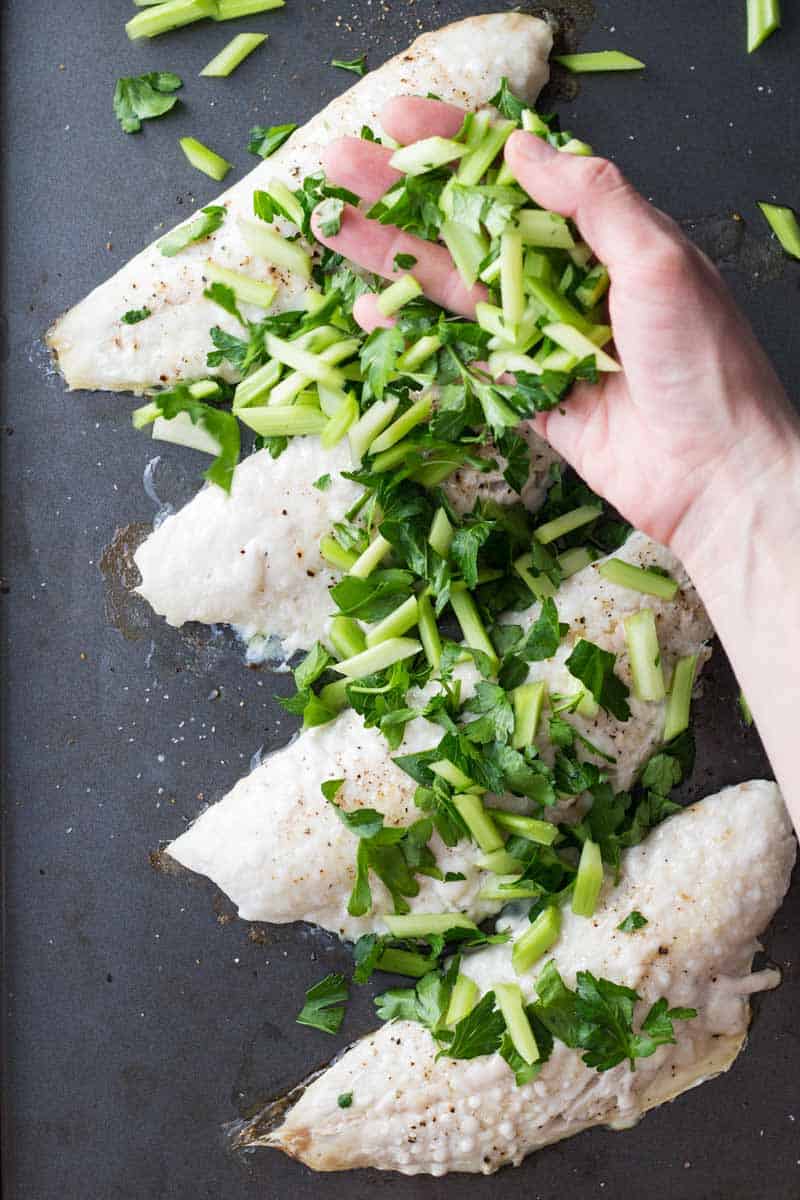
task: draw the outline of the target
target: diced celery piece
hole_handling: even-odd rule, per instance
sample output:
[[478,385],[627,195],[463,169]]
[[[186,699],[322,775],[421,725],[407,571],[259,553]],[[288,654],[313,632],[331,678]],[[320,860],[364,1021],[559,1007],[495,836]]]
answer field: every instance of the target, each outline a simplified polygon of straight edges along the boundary
[[416,596],[411,596],[394,611],[382,620],[370,627],[367,633],[366,640],[367,647],[375,646],[392,638],[398,638],[416,626],[418,617],[418,604]]
[[489,243],[484,237],[455,221],[450,220],[443,223],[440,230],[440,235],[448,249],[465,286],[470,289],[477,280],[479,267],[489,250]]
[[513,564],[514,569],[536,598],[541,600],[556,595],[556,588],[544,574],[534,575],[531,570],[532,562],[532,556],[529,552],[518,558]]
[[286,0],[217,0],[217,11],[214,19],[218,21],[225,21],[273,10],[284,6]]
[[412,274],[408,274],[403,276],[379,294],[377,302],[378,311],[386,318],[391,316],[412,300],[421,294],[422,290],[421,286]]
[[[323,449],[330,449],[338,444],[358,418],[359,410],[357,402],[354,396],[346,393],[344,400],[335,412],[328,416],[328,421],[320,436],[320,441]],[[320,393],[324,391],[324,385],[319,384]]]
[[493,670],[496,670],[499,660],[482,622],[472,595],[466,590],[462,591],[451,589],[450,602],[452,608],[461,629],[466,645],[473,649],[479,650],[486,654],[490,661]]
[[489,374],[496,380],[505,373],[527,372],[533,374],[541,374],[541,368],[534,358],[527,355],[510,350],[499,350],[491,353],[488,360]]
[[350,678],[359,678],[375,673],[417,654],[422,648],[420,643],[414,639],[397,637],[388,639],[332,666],[333,670]]
[[390,423],[399,405],[399,399],[393,397],[373,403],[362,415],[356,423],[349,431],[349,437],[352,455],[356,465],[360,465],[362,459],[375,439]]
[[528,1065],[533,1064],[539,1060],[539,1049],[525,1009],[522,993],[518,985],[506,983],[496,983],[493,988],[498,1005],[506,1023],[507,1030],[515,1050]]
[[367,647],[365,636],[359,624],[355,619],[342,615],[338,615],[332,619],[329,636],[331,643],[337,655],[341,659],[351,658],[363,652]]
[[430,957],[410,951],[389,947],[383,951],[378,961],[377,969],[384,972],[420,978],[431,970],[431,962]]
[[325,427],[327,419],[319,409],[306,405],[287,406],[245,407],[237,410],[237,415],[241,421],[263,437],[320,435]]
[[204,274],[209,281],[221,283],[232,289],[236,297],[240,302],[253,304],[265,309],[270,309],[278,290],[276,284],[255,279],[251,277],[218,265],[211,260],[207,260],[204,270]]
[[317,354],[310,352],[299,346],[297,341],[288,341],[269,333],[264,338],[266,350],[270,357],[300,372],[309,379],[336,387],[340,386],[342,382],[341,374]]
[[348,572],[356,578],[366,579],[372,573],[391,550],[391,544],[379,533],[359,557]]
[[565,323],[553,323],[545,326],[543,330],[545,335],[580,361],[585,358],[593,357],[598,371],[603,372],[618,372],[622,369],[619,363],[596,345],[592,340],[579,330]]
[[266,399],[279,380],[283,369],[281,364],[272,360],[250,374],[237,385],[234,395],[233,408],[237,410]]
[[575,547],[565,551],[556,557],[564,579],[568,578],[592,563],[597,558],[597,553],[589,547]]
[[666,693],[655,616],[651,609],[643,609],[624,619],[624,627],[635,696],[642,700],[656,702],[664,699]]
[[435,136],[415,142],[396,151],[390,160],[390,165],[396,170],[406,175],[416,176],[445,165],[465,155],[468,151],[468,147],[451,139]]
[[549,127],[543,119],[533,110],[528,109],[522,111],[521,118],[522,127],[526,132],[530,132],[542,137],[546,137],[549,132]]
[[674,668],[670,692],[667,701],[663,739],[667,743],[689,728],[692,692],[698,660],[697,653],[679,658]]
[[[318,329],[307,335],[292,342],[291,346],[304,350],[313,339],[314,351],[322,364],[333,367],[352,357],[359,350],[359,341],[354,338],[343,338],[340,331],[331,326]],[[279,405],[292,403],[296,396],[313,381],[299,369],[290,373],[273,388],[268,403]],[[317,380],[319,385],[329,389],[328,399],[331,403],[326,403],[321,394],[321,406],[328,416],[332,416],[334,411],[338,412],[346,394],[338,384]],[[344,382],[344,372],[339,370],[338,375],[340,382]]]
[[462,159],[457,171],[457,178],[460,183],[469,186],[477,185],[497,157],[516,126],[514,121],[501,121],[489,126],[485,134],[471,147],[468,155]]
[[152,427],[152,435],[154,439],[188,447],[215,456],[221,452],[220,442],[204,428],[203,424],[193,422],[188,412],[180,412],[173,418],[167,419],[162,416],[156,417]]
[[502,829],[525,838],[538,844],[549,846],[555,842],[559,835],[557,826],[552,823],[501,809],[492,809],[491,813],[496,825]]
[[326,685],[320,690],[319,697],[323,704],[334,714],[342,711],[350,705],[346,692],[346,688],[350,681],[344,678]]
[[346,550],[330,535],[324,535],[320,540],[320,552],[323,558],[330,564],[343,571],[348,573],[359,557],[354,552]]
[[436,913],[385,914],[382,918],[390,933],[399,940],[423,939],[429,936],[443,935],[452,930],[458,929],[477,933],[478,929],[474,922],[460,912]]
[[591,325],[587,318],[574,307],[563,295],[550,285],[541,280],[529,277],[526,281],[526,287],[529,293],[537,300],[548,315],[554,322],[569,325],[582,332],[588,334]]
[[200,76],[223,78],[227,77],[256,49],[268,38],[268,34],[254,33],[241,33],[233,38],[200,72]]
[[761,46],[766,39],[781,26],[781,15],[780,0],[747,0],[747,53],[752,53]]
[[511,345],[515,342],[516,335],[515,326],[509,326],[505,321],[502,308],[480,300],[476,305],[476,320],[481,328]]
[[574,246],[574,240],[567,221],[563,216],[546,210],[523,209],[516,213],[516,223],[524,245],[568,249]]
[[597,264],[589,272],[575,291],[576,298],[585,310],[591,310],[596,306],[608,290],[610,279],[607,269],[601,264]]
[[452,1027],[469,1014],[475,1006],[479,997],[479,989],[476,983],[467,976],[459,973],[453,987],[445,1019],[445,1025]]
[[644,62],[624,53],[613,50],[608,51],[590,52],[560,55],[554,56],[554,61],[567,68],[570,72],[575,73],[639,70],[645,67]]
[[448,558],[455,531],[449,520],[445,508],[438,508],[433,519],[428,539],[429,543],[439,556],[444,559]]
[[600,575],[612,583],[640,593],[652,595],[671,601],[679,589],[679,583],[671,577],[650,569],[639,567],[615,558],[604,561],[597,569]]
[[206,17],[213,17],[216,12],[216,0],[168,0],[168,2],[149,7],[145,11],[137,14],[126,23],[125,30],[127,35],[131,40],[154,37],[170,30],[184,26]]
[[577,138],[572,138],[566,143],[558,147],[559,152],[580,156],[591,156],[594,152],[591,145]]
[[427,335],[412,344],[409,348],[397,361],[397,368],[399,372],[414,372],[441,349],[441,339],[435,335]]
[[430,770],[439,777],[443,779],[460,792],[474,792],[475,788],[474,781],[449,760],[441,760],[430,764]]
[[561,913],[558,907],[551,905],[542,911],[539,915],[513,944],[512,951],[512,966],[518,975],[526,973],[553,945],[559,937],[561,926]]
[[525,310],[525,297],[523,285],[523,256],[521,235],[515,231],[506,231],[501,238],[501,293],[503,317],[506,324],[513,327],[522,320]]
[[[303,225],[304,215],[303,209],[296,197],[283,181],[273,177],[267,184],[264,190],[286,215],[289,220],[299,228]],[[325,298],[321,296],[318,308],[324,304]]]
[[793,257],[800,259],[800,224],[794,212],[788,207],[759,202],[759,207],[779,241],[784,250]]
[[190,164],[198,170],[218,182],[224,178],[233,165],[192,136],[179,139],[179,144]]
[[524,872],[524,864],[516,859],[503,848],[477,859],[477,865],[482,869],[499,875],[518,876]]
[[453,803],[469,830],[474,840],[482,851],[487,854],[502,848],[504,843],[503,837],[494,822],[491,813],[486,810],[480,797],[472,793],[460,793],[453,796]]
[[380,434],[375,439],[369,447],[369,454],[378,454],[392,447],[403,438],[414,428],[427,420],[431,413],[433,405],[432,393],[428,393],[413,404],[399,417]]
[[586,242],[580,241],[573,248],[569,250],[569,256],[575,265],[582,268],[586,268],[593,255],[593,252]]
[[520,749],[531,745],[535,738],[545,696],[546,686],[543,680],[519,685],[512,693],[515,720],[512,744],[513,748]]
[[506,903],[517,900],[534,899],[541,895],[542,890],[541,886],[531,880],[520,880],[518,873],[505,876],[498,874],[494,880],[490,880],[481,890],[479,894],[480,899]]
[[603,867],[600,846],[587,838],[583,845],[577,873],[575,878],[572,902],[572,912],[576,915],[586,917],[593,916],[603,881]]
[[252,252],[274,265],[295,273],[305,280],[311,279],[311,255],[297,242],[291,242],[264,223],[257,224],[253,221],[241,218],[239,224],[244,241]]
[[418,597],[418,634],[428,661],[433,670],[438,670],[441,661],[442,645],[433,607],[429,596],[424,594]]
[[547,545],[558,539],[591,522],[602,515],[603,510],[601,505],[583,505],[548,522],[534,529],[534,535],[537,541],[543,545]]

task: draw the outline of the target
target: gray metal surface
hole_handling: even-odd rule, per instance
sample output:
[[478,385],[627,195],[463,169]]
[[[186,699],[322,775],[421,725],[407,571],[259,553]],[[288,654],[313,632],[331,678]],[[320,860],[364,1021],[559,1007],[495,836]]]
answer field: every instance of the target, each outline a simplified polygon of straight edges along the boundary
[[[228,81],[199,80],[196,73],[231,33],[201,25],[146,44],[129,45],[121,27],[133,9],[125,0],[33,1],[4,5],[7,361],[4,428],[5,648],[5,1194],[15,1200],[179,1200],[390,1195],[397,1198],[649,1196],[649,1200],[790,1200],[800,1195],[799,1000],[800,893],[796,886],[767,938],[769,954],[786,972],[782,989],[759,1002],[749,1048],[729,1075],[652,1114],[632,1133],[586,1133],[492,1179],[407,1180],[396,1176],[319,1177],[272,1152],[239,1162],[226,1151],[223,1127],[251,1105],[278,1093],[372,1024],[369,990],[359,992],[337,1040],[293,1024],[305,989],[328,970],[347,967],[348,954],[331,938],[296,927],[254,929],[235,920],[207,882],[152,869],[150,855],[236,780],[257,748],[280,746],[293,727],[270,700],[286,679],[245,670],[227,638],[175,632],[139,609],[108,621],[99,559],[118,527],[153,520],[154,506],[141,481],[153,447],[130,428],[128,399],[67,393],[49,368],[39,338],[50,321],[195,203],[212,199],[217,189],[182,161],[176,137],[192,132],[233,159],[239,172],[253,165],[245,149],[250,124],[305,119],[351,81],[326,62],[366,51],[374,66],[418,31],[484,9],[482,2],[290,0],[283,11],[239,23],[271,32],[271,40]],[[658,204],[691,224],[696,237],[718,260],[791,388],[800,380],[797,322],[800,270],[775,251],[753,204],[758,198],[800,202],[798,167],[800,17],[788,4],[784,30],[751,59],[743,53],[743,3],[613,0],[563,7],[585,33],[583,48],[619,47],[648,61],[645,76],[592,77],[559,105],[563,122],[615,157]],[[718,652],[709,670],[699,714],[699,758],[689,797],[769,770],[755,733],[744,730],[735,708],[736,688]],[[119,132],[109,104],[116,76],[158,68],[177,70],[187,81],[180,108],[133,138]],[[197,485],[198,460],[189,452],[166,446],[153,476],[160,499],[179,504]]]

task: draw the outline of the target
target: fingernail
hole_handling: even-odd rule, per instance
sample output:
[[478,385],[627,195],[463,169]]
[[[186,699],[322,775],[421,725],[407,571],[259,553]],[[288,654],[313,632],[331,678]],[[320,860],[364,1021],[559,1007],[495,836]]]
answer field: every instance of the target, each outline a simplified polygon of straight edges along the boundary
[[509,140],[508,146],[514,154],[518,155],[532,162],[540,162],[552,157],[558,152],[542,138],[534,134],[523,131],[516,131]]

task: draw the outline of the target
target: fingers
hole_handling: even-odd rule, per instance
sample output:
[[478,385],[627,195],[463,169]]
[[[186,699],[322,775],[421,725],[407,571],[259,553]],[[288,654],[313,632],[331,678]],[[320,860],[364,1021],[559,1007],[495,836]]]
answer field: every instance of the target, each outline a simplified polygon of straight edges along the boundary
[[457,107],[441,101],[417,97],[395,97],[386,103],[381,111],[380,118],[382,127],[389,136],[404,145],[433,136],[452,138],[461,130],[466,113]]
[[355,193],[369,206],[373,205],[397,182],[402,178],[402,173],[388,165],[393,153],[391,149],[363,139],[352,137],[343,137],[327,145],[323,152],[323,167],[328,180]]
[[393,328],[396,323],[396,317],[386,317],[378,310],[378,293],[364,293],[356,299],[353,308],[353,315],[356,321],[365,332],[369,334],[378,328],[388,329]]
[[482,284],[467,289],[454,266],[447,249],[442,245],[426,241],[392,227],[369,220],[357,209],[346,205],[339,233],[330,237],[322,234],[316,213],[312,217],[312,229],[318,241],[368,271],[387,279],[395,279],[408,272],[394,269],[394,261],[397,254],[411,255],[417,260],[411,270],[427,297],[442,307],[470,319],[474,319],[476,302],[487,299],[488,292]]
[[505,146],[506,161],[522,187],[542,206],[574,219],[582,235],[611,272],[674,242],[675,236],[683,238],[676,225],[647,202],[622,175],[615,165],[603,159],[560,153],[538,136],[520,131],[513,134]]

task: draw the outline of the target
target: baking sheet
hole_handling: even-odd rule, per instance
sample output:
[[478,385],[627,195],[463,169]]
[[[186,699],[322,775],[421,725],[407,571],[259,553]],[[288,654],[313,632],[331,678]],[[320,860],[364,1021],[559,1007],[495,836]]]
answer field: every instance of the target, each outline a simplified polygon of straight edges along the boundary
[[[99,564],[119,528],[125,530],[102,565],[116,581],[125,549],[162,503],[180,505],[198,485],[199,459],[187,450],[153,446],[129,427],[130,401],[109,395],[66,394],[40,343],[47,324],[154,236],[218,190],[184,163],[176,138],[191,132],[248,170],[247,134],[251,124],[304,120],[352,81],[326,63],[366,52],[371,66],[408,43],[419,30],[505,4],[423,0],[289,0],[284,10],[241,22],[237,28],[269,31],[271,41],[228,80],[199,80],[196,74],[231,34],[204,24],[143,44],[129,44],[122,29],[132,10],[126,0],[32,0],[3,7],[7,357],[4,361],[4,538],[5,766],[4,1184],[12,1200],[157,1200],[351,1197],[514,1198],[649,1196],[649,1200],[794,1200],[800,1193],[798,977],[799,888],[795,886],[765,942],[786,977],[781,991],[759,1000],[749,1048],[729,1075],[656,1112],[626,1135],[593,1130],[491,1178],[410,1179],[369,1173],[321,1177],[271,1151],[240,1160],[228,1153],[224,1125],[287,1087],[373,1024],[370,988],[358,990],[338,1039],[293,1024],[306,988],[329,970],[346,969],[350,955],[330,937],[301,927],[251,926],[233,919],[229,904],[205,880],[164,872],[158,850],[245,771],[253,753],[283,745],[295,724],[271,699],[289,688],[287,678],[244,669],[239,651],[226,635],[172,630],[106,583]],[[650,197],[681,220],[721,266],[789,385],[800,379],[797,321],[800,269],[777,252],[754,206],[758,198],[798,204],[800,17],[787,4],[783,31],[752,57],[745,55],[743,4],[614,0],[551,6],[569,36],[585,48],[619,47],[646,60],[646,74],[557,81],[551,90],[564,124],[618,160]],[[734,683],[718,651],[707,672],[698,717],[698,764],[686,798],[769,771],[757,737],[738,720]],[[172,68],[187,81],[180,107],[135,138],[121,135],[109,103],[116,76]]]

